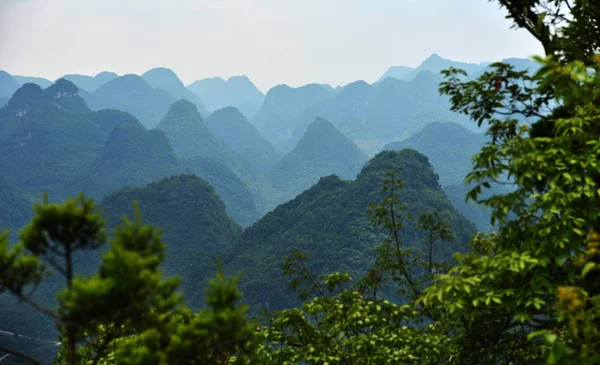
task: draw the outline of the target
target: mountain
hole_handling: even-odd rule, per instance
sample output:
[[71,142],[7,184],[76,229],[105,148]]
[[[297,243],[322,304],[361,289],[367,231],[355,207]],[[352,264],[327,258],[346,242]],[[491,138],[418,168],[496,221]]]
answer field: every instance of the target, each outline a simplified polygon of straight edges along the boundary
[[[477,77],[487,70],[491,62],[469,63],[453,61],[448,59],[443,58],[434,52],[433,54],[424,60],[418,67],[414,68],[399,66],[390,67],[375,84],[382,82],[388,77],[392,77],[401,80],[410,81],[423,71],[428,71],[438,75],[441,71],[452,67],[462,69],[466,71],[469,77],[473,78]],[[529,59],[517,58],[508,58],[501,60],[501,62],[513,65],[517,71],[529,70],[533,73],[538,70],[540,65]]]
[[14,233],[18,232],[28,222],[31,217],[33,212],[32,207],[35,201],[34,197],[21,189],[11,184],[2,177],[0,175],[0,233],[9,228]]
[[104,71],[100,73],[93,77],[92,76],[76,74],[67,74],[60,78],[68,80],[72,82],[80,88],[90,93],[94,92],[101,86],[119,77],[116,73]]
[[187,89],[175,73],[171,69],[161,67],[152,69],[144,73],[141,77],[145,81],[151,86],[156,89],[160,89],[168,92],[176,99],[185,99],[194,103],[202,115],[207,115],[208,112],[203,102],[199,96]]
[[472,169],[472,157],[481,150],[481,148],[489,138],[481,133],[474,133],[455,123],[444,123],[432,122],[424,127],[423,130],[402,141],[390,143],[384,146],[384,150],[399,150],[407,148],[414,149],[426,155],[440,177],[440,181],[441,185],[462,184],[466,176]]
[[187,159],[200,157],[213,159],[222,163],[231,169],[238,176],[242,177],[251,172],[250,164],[231,149],[222,141],[215,137],[212,133],[206,126],[196,106],[191,102],[182,99],[172,104],[169,109],[167,114],[162,119],[156,128],[164,131],[171,142],[174,151],[177,156],[182,159]]
[[249,119],[253,118],[258,111],[264,100],[265,96],[251,81],[247,76],[233,76],[226,80],[219,77],[210,78],[196,81],[188,85],[188,89],[200,96],[209,110],[214,111],[228,106],[232,106],[238,109]]
[[7,104],[10,99],[10,97],[0,96],[0,108],[1,108],[5,105]]
[[33,83],[38,85],[42,88],[46,88],[52,85],[54,83],[53,82],[47,79],[39,77],[23,76],[16,75],[12,75],[13,77],[21,86],[27,83]]
[[165,114],[168,111],[169,107],[175,100],[172,95],[163,90],[157,90],[153,88],[139,76],[130,74],[119,77],[106,83],[90,94],[88,104],[93,110],[108,109],[116,109],[130,113],[134,116],[147,128],[151,128],[155,126]]
[[5,97],[11,97],[17,89],[19,89],[20,85],[10,74],[4,71],[0,70],[0,96]]
[[319,84],[310,84],[297,88],[293,88],[286,85],[279,85],[272,88],[268,91],[263,104],[257,114],[251,121],[263,135],[278,151],[287,152],[291,150],[294,146],[290,141],[292,133],[296,126],[301,122],[301,118],[304,110],[334,95],[334,91]]
[[376,84],[381,82],[387,78],[390,77],[396,78],[396,79],[400,80],[404,79],[407,75],[415,70],[415,69],[411,67],[401,66],[392,66],[382,75],[376,83]]
[[216,259],[220,252],[233,248],[241,233],[241,229],[225,212],[225,206],[208,183],[199,177],[191,175],[182,175],[166,178],[143,187],[122,189],[102,199],[101,209],[107,220],[107,227],[114,227],[120,223],[123,216],[133,217],[133,201],[138,201],[143,222],[161,228],[163,241],[168,245],[164,264],[164,271],[167,276],[178,275],[183,278],[182,289],[189,304],[197,308],[204,293],[204,285],[214,274]]
[[[436,211],[452,225],[457,241],[438,246],[436,253],[438,258],[451,259],[452,254],[465,250],[470,237],[476,232],[474,226],[458,213],[446,197],[437,180],[437,176],[425,156],[413,150],[381,152],[365,165],[354,181],[345,181],[335,176],[323,177],[313,186],[292,200],[279,206],[244,231],[240,244],[226,257],[225,266],[233,273],[244,272],[240,288],[244,294],[244,300],[254,307],[275,309],[288,307],[295,304],[295,295],[288,290],[290,278],[281,278],[283,259],[296,250],[300,250],[308,256],[308,268],[318,273],[341,271],[349,272],[353,278],[358,278],[369,270],[375,257],[375,251],[385,236],[382,231],[371,226],[367,212],[369,204],[380,202],[383,197],[381,191],[384,175],[392,169],[401,168],[401,177],[407,185],[399,193],[400,202],[407,205],[407,214],[417,217],[422,213]],[[403,219],[403,228],[400,232],[401,240],[405,245],[419,251],[423,250],[424,233],[416,229],[416,218],[412,220]]]
[[297,123],[289,139],[289,143],[294,144],[294,141],[299,139],[307,125],[318,116],[331,121],[337,128],[348,119],[359,120],[361,125],[371,134],[366,136],[369,140],[379,140],[385,143],[390,142],[396,137],[408,131],[414,133],[421,129],[425,121],[430,123],[428,109],[445,110],[441,116],[443,121],[454,121],[474,129],[478,128],[465,117],[449,110],[450,104],[447,96],[440,96],[438,89],[441,77],[425,70],[410,81],[403,81],[392,78],[387,78],[377,85],[370,85],[363,81],[354,82],[345,86],[330,97],[306,109],[302,114],[301,121]]
[[77,113],[59,108],[51,92],[46,92],[34,84],[24,84],[13,96],[7,105],[0,110],[0,163],[0,175],[4,175],[13,184],[27,191],[37,194],[43,190],[49,192],[52,200],[62,199],[74,183],[94,160],[102,148],[106,135],[98,126],[89,119],[87,114]]
[[253,200],[258,197],[258,190],[255,173],[249,163],[220,140],[207,128],[195,105],[187,100],[179,100],[170,107],[168,112],[155,129],[164,131],[170,141],[175,153],[186,167],[188,172],[198,175],[211,183],[226,203],[228,212],[238,223],[246,225],[254,221],[258,216]]
[[377,138],[365,127],[360,119],[355,117],[347,117],[337,127],[338,129],[368,156],[372,157],[383,148],[384,142]]
[[278,154],[273,147],[256,129],[236,107],[225,107],[214,112],[206,119],[205,124],[208,129],[218,138],[225,142],[225,144],[249,162],[252,167],[257,171],[265,173],[278,161]]
[[83,98],[79,95],[79,91],[78,87],[68,80],[60,79],[43,91],[52,99],[54,104],[63,110],[78,113],[89,113],[90,110]]
[[256,194],[251,189],[246,183],[227,166],[222,162],[212,158],[200,157],[194,157],[183,161],[187,171],[192,172],[208,182],[215,190],[218,196],[222,199],[225,204],[227,214],[236,222],[243,227],[250,225],[260,218],[260,215],[254,198]]
[[346,179],[354,178],[368,158],[357,146],[340,132],[327,120],[317,117],[310,125],[294,149],[283,157],[273,168],[269,173],[270,181],[275,188],[286,192],[292,197],[316,183],[320,177],[335,174]]
[[156,180],[182,172],[182,168],[173,152],[170,142],[162,130],[146,130],[139,122],[119,125],[112,129],[101,151],[91,164],[88,170],[77,184],[77,190],[84,190],[89,196],[101,197],[124,186],[131,187],[142,186]]
[[94,112],[89,115],[91,121],[97,125],[108,135],[112,130],[118,126],[123,125],[140,125],[140,122],[132,115],[126,112],[114,109],[104,109]]
[[488,62],[484,62],[476,64],[474,63],[467,63],[454,61],[443,58],[434,52],[433,54],[423,61],[419,66],[409,73],[402,79],[407,80],[411,80],[423,71],[428,71],[438,75],[441,71],[452,67],[462,69],[470,75],[476,72],[490,63]]

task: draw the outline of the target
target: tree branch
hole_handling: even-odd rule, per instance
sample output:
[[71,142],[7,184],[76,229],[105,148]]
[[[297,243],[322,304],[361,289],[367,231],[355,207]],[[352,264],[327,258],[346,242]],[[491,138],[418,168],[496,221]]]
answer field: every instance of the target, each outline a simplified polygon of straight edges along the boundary
[[32,298],[27,297],[21,293],[15,293],[18,298],[26,303],[30,305],[40,312],[47,315],[53,319],[58,320],[59,318],[57,314],[49,309],[37,303],[31,299]]
[[11,355],[29,362],[35,365],[44,365],[43,363],[25,354],[12,349],[6,348],[0,345],[0,352],[3,352]]

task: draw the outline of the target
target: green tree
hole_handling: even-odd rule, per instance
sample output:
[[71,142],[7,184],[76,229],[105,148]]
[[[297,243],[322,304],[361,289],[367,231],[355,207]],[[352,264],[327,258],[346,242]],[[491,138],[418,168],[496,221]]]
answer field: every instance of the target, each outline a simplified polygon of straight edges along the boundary
[[[440,87],[441,92],[450,96],[453,110],[467,114],[480,125],[486,122],[491,139],[474,158],[474,168],[466,180],[476,186],[468,195],[474,200],[494,182],[514,184],[515,191],[482,200],[492,211],[492,223],[499,222],[498,231],[491,235],[479,235],[473,240],[471,253],[457,256],[459,263],[427,289],[422,301],[429,308],[444,308],[443,322],[452,329],[454,345],[458,350],[456,358],[459,364],[532,364],[546,361],[551,364],[593,364],[599,361],[598,310],[597,233],[600,226],[600,205],[599,134],[600,88],[597,25],[600,21],[600,4],[586,1],[500,1],[517,26],[526,29],[542,43],[547,54],[545,58],[536,58],[543,66],[535,76],[515,71],[506,64],[493,64],[492,69],[474,81],[464,81],[464,72],[453,69],[445,71],[446,80]],[[519,123],[519,116],[536,120],[531,126]]]
[[[237,279],[226,279],[221,268],[208,289],[206,299],[208,307],[195,314],[183,304],[182,296],[176,292],[180,282],[179,278],[163,278],[160,266],[165,256],[165,245],[162,241],[160,231],[142,223],[138,207],[133,222],[126,219],[116,229],[97,273],[89,277],[75,275],[73,255],[76,251],[98,249],[106,240],[104,222],[92,201],[81,195],[62,204],[41,203],[35,207],[35,216],[21,233],[21,241],[11,248],[7,233],[0,234],[0,290],[9,292],[52,318],[60,330],[62,346],[55,364],[116,364],[145,364],[205,364],[250,363],[255,357],[254,325],[246,317],[246,306],[239,303],[240,294],[236,288]],[[46,308],[36,303],[26,295],[26,288],[39,285],[51,268],[66,279],[65,288],[57,293],[58,308]],[[0,350],[35,364],[42,363],[25,354],[0,346]]]

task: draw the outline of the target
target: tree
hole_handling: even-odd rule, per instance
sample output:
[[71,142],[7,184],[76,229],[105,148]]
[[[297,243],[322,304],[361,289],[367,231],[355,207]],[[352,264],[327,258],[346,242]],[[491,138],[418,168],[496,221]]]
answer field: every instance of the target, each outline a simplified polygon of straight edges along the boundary
[[[598,164],[599,152],[600,82],[597,33],[600,20],[600,6],[595,1],[499,1],[517,26],[526,29],[541,41],[547,54],[545,58],[536,57],[543,66],[535,76],[515,71],[508,65],[498,63],[476,80],[464,82],[462,70],[445,70],[446,80],[439,89],[451,97],[452,109],[469,115],[476,123],[488,122],[491,139],[474,158],[474,167],[466,181],[476,184],[468,197],[474,199],[494,182],[515,184],[515,191],[483,200],[492,210],[492,222],[500,222],[496,234],[476,236],[471,253],[457,256],[459,263],[427,289],[421,303],[428,307],[444,308],[447,313],[442,320],[453,329],[458,364],[531,364],[543,361],[553,364],[562,363],[592,364],[599,362],[598,303],[597,233],[600,226],[600,172]],[[531,126],[519,123],[517,115],[536,121]],[[503,80],[500,88],[496,80]]]
[[[51,204],[46,201],[35,207],[35,216],[21,233],[21,241],[11,248],[6,233],[0,234],[0,291],[7,291],[54,319],[60,331],[63,346],[56,359],[55,364],[115,364],[118,357],[118,364],[205,364],[250,363],[255,357],[254,325],[246,317],[246,306],[239,303],[240,294],[236,288],[237,279],[226,279],[221,268],[207,292],[207,308],[195,314],[183,304],[182,296],[176,292],[180,282],[178,278],[163,278],[160,265],[165,256],[165,245],[162,241],[160,231],[142,223],[137,205],[133,222],[126,219],[115,231],[97,273],[90,277],[76,276],[74,272],[73,254],[79,250],[98,249],[105,241],[104,222],[92,201],[80,195],[61,204]],[[65,288],[57,293],[58,305],[56,309],[42,307],[26,296],[26,287],[39,285],[51,267],[66,279]],[[0,346],[0,350],[35,364],[42,364],[25,354]]]

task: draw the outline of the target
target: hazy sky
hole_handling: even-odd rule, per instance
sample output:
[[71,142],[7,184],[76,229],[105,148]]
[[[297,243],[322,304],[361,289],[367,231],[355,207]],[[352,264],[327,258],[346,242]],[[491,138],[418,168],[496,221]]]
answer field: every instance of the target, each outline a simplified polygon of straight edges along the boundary
[[296,86],[312,82],[343,84],[359,79],[374,82],[392,65],[416,66],[433,52],[456,61],[474,62],[498,60],[509,57],[526,57],[543,52],[536,41],[524,31],[513,30],[496,3],[485,0],[0,0],[0,68],[17,75],[42,76],[53,80],[67,73],[96,74],[104,69],[120,74],[133,73],[140,74],[151,68],[160,66],[172,68],[186,84],[198,79],[217,76],[247,75],[263,90],[280,83]]

